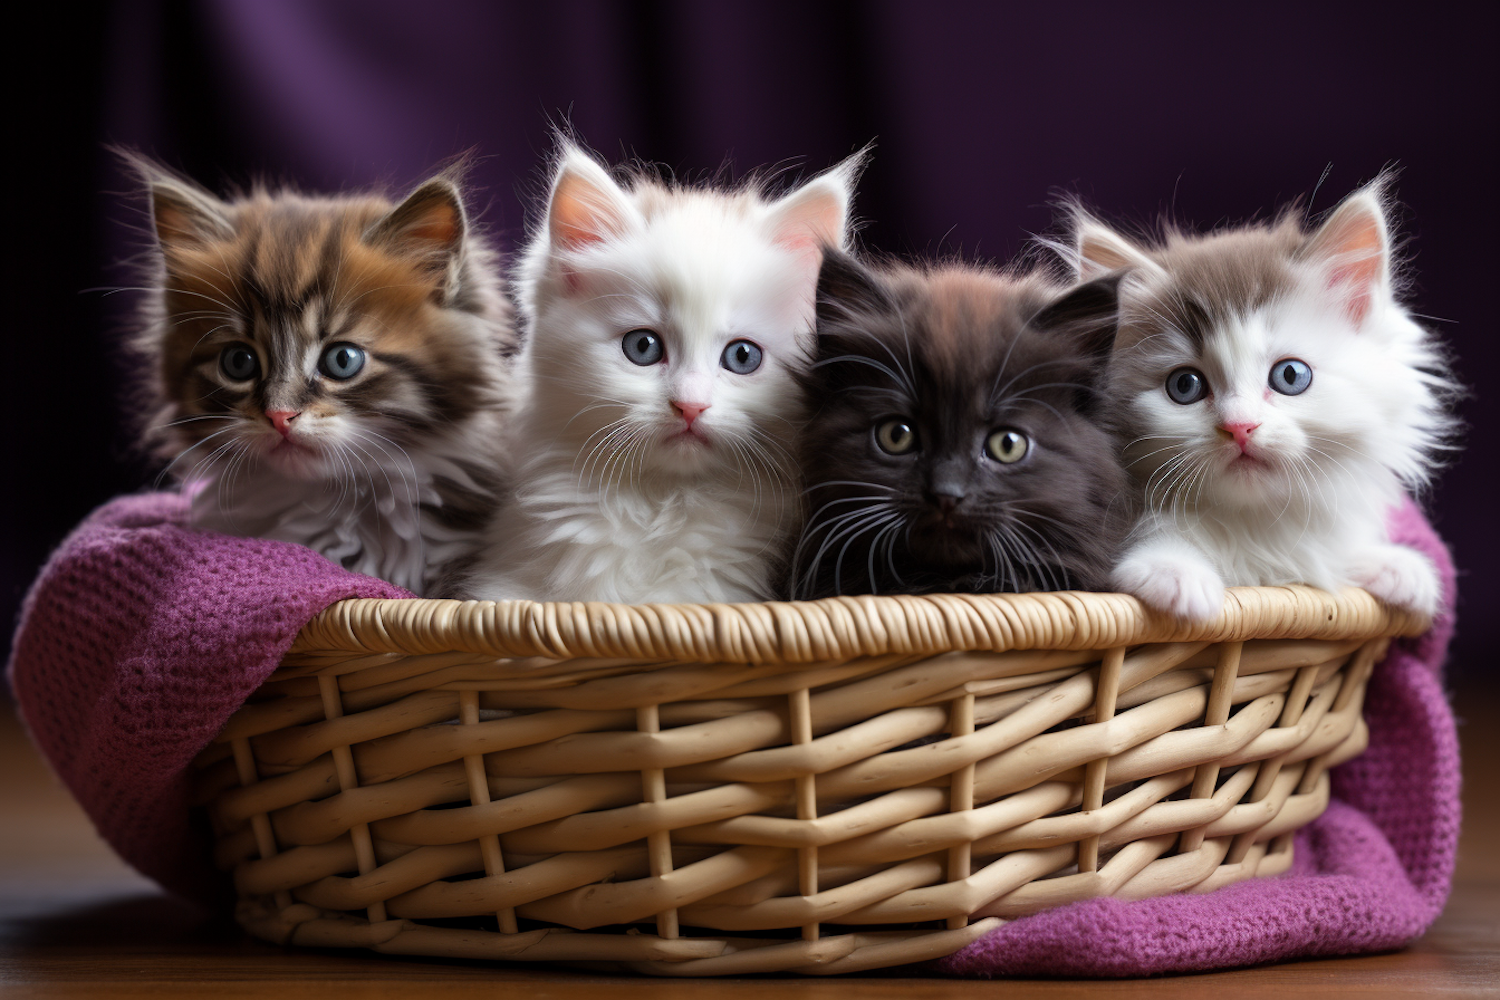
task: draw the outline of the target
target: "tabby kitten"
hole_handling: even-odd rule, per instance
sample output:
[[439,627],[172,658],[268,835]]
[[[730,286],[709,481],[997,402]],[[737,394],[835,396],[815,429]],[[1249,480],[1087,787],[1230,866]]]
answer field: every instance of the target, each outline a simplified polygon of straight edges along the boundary
[[473,551],[480,523],[494,503],[509,379],[505,357],[517,344],[508,307],[498,284],[496,258],[468,222],[458,171],[434,176],[397,205],[377,194],[316,197],[265,188],[225,201],[143,159],[126,154],[147,183],[159,254],[138,345],[152,362],[156,413],[148,440],[192,496],[191,523],[201,529],[302,543],[341,565],[423,594],[447,565]]
[[643,171],[608,171],[578,147],[563,144],[543,222],[529,240],[519,268],[518,294],[529,332],[522,364],[532,393],[519,422],[520,461],[513,504],[490,526],[489,545],[460,592],[481,599],[716,602],[762,600],[774,592],[781,536],[795,526],[796,470],[788,448],[801,412],[793,374],[807,360],[821,244],[844,241],[858,156],[775,199],[754,184],[729,189],[664,182]]
[[1118,461],[1115,441],[1099,422],[1102,383],[1115,332],[1116,280],[1107,276],[1066,290],[1042,276],[957,265],[867,267],[844,253],[827,253],[818,285],[816,362],[798,381],[815,408],[800,446],[809,515],[794,554],[791,593],[797,598],[866,593],[981,592],[1103,588],[1129,524],[1126,475]]
[[1121,296],[1121,318],[1110,392],[1119,402],[1128,464],[1143,487],[1148,510],[1113,576],[1117,588],[1184,619],[1206,619],[1220,613],[1225,586],[1305,583],[1325,588],[1354,583],[1393,605],[1431,614],[1441,596],[1436,571],[1425,555],[1391,543],[1384,527],[1389,507],[1430,479],[1433,455],[1453,429],[1444,401],[1454,388],[1437,344],[1399,303],[1382,179],[1350,196],[1310,233],[1290,211],[1272,223],[1250,225],[1200,236],[1171,231],[1159,245],[1142,246],[1080,212],[1076,215],[1076,256],[1082,276],[1129,267]]

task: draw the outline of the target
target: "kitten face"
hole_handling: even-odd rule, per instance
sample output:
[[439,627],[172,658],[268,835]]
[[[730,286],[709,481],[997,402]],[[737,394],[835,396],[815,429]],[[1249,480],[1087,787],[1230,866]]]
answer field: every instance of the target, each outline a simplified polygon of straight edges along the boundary
[[1104,279],[1065,294],[1036,277],[1016,278],[974,268],[868,270],[846,256],[828,257],[819,282],[818,361],[802,382],[816,409],[803,439],[802,462],[810,514],[793,562],[795,597],[840,593],[1059,589],[1101,586],[1125,526],[1122,496],[1125,481],[1109,434],[1097,423],[1094,387],[1113,335],[1114,279]]
[[460,194],[446,178],[430,181],[398,207],[378,197],[311,198],[262,192],[228,203],[160,174],[153,182],[153,214],[165,265],[159,321],[146,332],[144,347],[158,358],[164,404],[162,449],[174,458],[174,472],[186,479],[233,467],[261,467],[298,480],[363,478],[405,464],[405,451],[493,402],[505,306],[478,270],[488,257],[466,234]]
[[526,253],[526,306],[533,317],[529,362],[536,385],[532,403],[538,428],[576,457],[579,474],[605,482],[644,477],[674,482],[733,473],[757,484],[785,465],[785,444],[798,414],[792,372],[806,361],[819,242],[842,242],[855,163],[828,174],[773,203],[748,190],[729,192],[665,187],[642,177],[624,189],[584,153],[569,148],[559,168],[545,230]]
[[1433,398],[1421,368],[1424,338],[1390,298],[1384,222],[1376,199],[1353,200],[1317,233],[1304,234],[1294,220],[1199,237],[1171,236],[1163,248],[1144,253],[1113,237],[1131,260],[1109,259],[1136,268],[1124,286],[1114,377],[1128,427],[1127,461],[1144,486],[1150,507],[1299,508],[1308,503],[1335,504],[1349,471],[1372,461],[1420,478]]

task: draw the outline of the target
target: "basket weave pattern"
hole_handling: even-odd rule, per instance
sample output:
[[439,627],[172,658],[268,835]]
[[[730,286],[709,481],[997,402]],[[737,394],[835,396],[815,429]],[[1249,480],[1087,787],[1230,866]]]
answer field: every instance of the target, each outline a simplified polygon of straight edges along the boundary
[[855,971],[943,956],[1007,919],[1096,895],[1135,898],[1209,889],[1290,866],[1293,832],[1322,813],[1329,799],[1328,768],[1362,752],[1368,738],[1360,712],[1366,679],[1393,636],[1419,634],[1427,622],[1387,609],[1359,590],[1233,589],[1220,621],[1193,627],[1151,617],[1121,595],[1065,594],[851,598],[795,604],[638,607],[425,601],[343,601],[309,624],[276,672],[201,758],[200,785],[218,833],[217,858],[237,882],[240,922],[266,940],[451,957],[613,962],[664,975]]

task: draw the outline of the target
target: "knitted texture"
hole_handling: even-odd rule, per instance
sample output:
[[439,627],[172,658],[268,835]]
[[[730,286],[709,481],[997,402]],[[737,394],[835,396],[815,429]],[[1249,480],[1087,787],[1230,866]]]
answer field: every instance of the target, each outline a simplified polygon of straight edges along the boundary
[[[188,765],[278,662],[302,626],[326,606],[345,598],[410,596],[386,583],[344,571],[307,549],[284,543],[192,532],[184,527],[186,504],[176,496],[149,495],[116,499],[86,520],[53,556],[27,599],[10,666],[11,681],[32,736],[104,836],[127,861],[174,892],[209,903],[221,898],[227,881],[209,865],[209,837],[191,821],[187,782]],[[1422,933],[1439,913],[1449,891],[1457,844],[1459,767],[1455,724],[1442,693],[1440,668],[1452,629],[1454,571],[1447,552],[1415,507],[1407,506],[1392,518],[1393,537],[1430,555],[1442,571],[1447,610],[1425,637],[1396,644],[1370,680],[1365,711],[1371,729],[1369,750],[1333,771],[1333,801],[1324,815],[1298,836],[1295,867],[1287,876],[1237,883],[1207,895],[1179,895],[1138,901],[1090,900],[1012,921],[962,951],[928,967],[947,975],[1127,976],[1228,967],[1305,956],[1363,952],[1397,947]]]
[[1440,914],[1451,886],[1460,823],[1458,741],[1454,719],[1442,690],[1441,669],[1453,628],[1455,574],[1450,555],[1419,511],[1409,504],[1392,514],[1392,539],[1424,552],[1437,564],[1444,586],[1444,610],[1426,636],[1396,643],[1370,679],[1364,709],[1371,736],[1367,752],[1332,771],[1332,800],[1325,814],[1297,835],[1293,870],[1283,877],[1248,880],[1202,895],[1176,895],[1129,902],[1108,898],[1085,901],[1015,920],[933,966],[944,974],[964,976],[1028,975],[1120,977],[1207,970],[1295,958],[1369,952],[1400,947],[1422,934]]
[[187,503],[174,493],[122,497],[93,512],[55,552],[26,599],[8,673],[24,720],[36,743],[107,841],[127,862],[175,893],[210,904],[227,892],[226,879],[210,865],[208,832],[192,823],[188,782],[189,764],[278,663],[302,625],[333,602],[350,597],[400,597],[412,595],[383,581],[355,574],[296,544],[196,532],[186,527]]

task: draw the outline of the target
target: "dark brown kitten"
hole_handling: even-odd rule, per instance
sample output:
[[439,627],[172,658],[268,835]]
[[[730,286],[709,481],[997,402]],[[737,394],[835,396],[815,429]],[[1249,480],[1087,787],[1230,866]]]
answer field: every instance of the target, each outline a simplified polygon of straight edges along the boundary
[[159,254],[138,346],[153,362],[155,384],[150,442],[194,493],[192,521],[203,529],[303,543],[345,566],[423,593],[447,564],[472,550],[478,526],[494,505],[510,374],[505,358],[516,346],[510,308],[501,292],[498,261],[469,223],[457,172],[438,175],[398,203],[375,193],[324,197],[261,188],[227,201],[129,154],[147,185]]
[[1128,526],[1127,483],[1113,438],[1099,421],[1099,394],[1115,333],[1118,280],[1110,276],[1066,290],[1037,275],[1016,275],[969,265],[867,267],[846,254],[827,252],[818,289],[816,359],[801,381],[815,412],[801,442],[808,519],[793,556],[792,595],[797,599],[842,594],[1103,589]]

